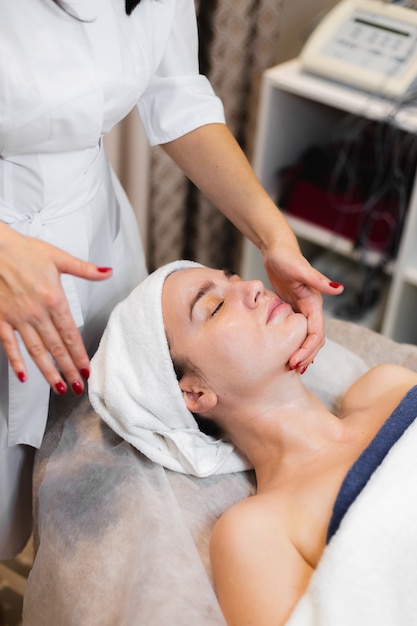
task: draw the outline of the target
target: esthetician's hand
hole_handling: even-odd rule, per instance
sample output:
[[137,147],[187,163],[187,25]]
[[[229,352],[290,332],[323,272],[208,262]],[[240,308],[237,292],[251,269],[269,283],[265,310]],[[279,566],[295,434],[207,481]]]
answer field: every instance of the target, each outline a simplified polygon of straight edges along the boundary
[[19,333],[30,355],[52,388],[58,393],[65,393],[68,384],[77,395],[81,394],[84,387],[83,379],[89,378],[89,359],[79,332],[71,315],[66,297],[61,285],[60,274],[65,273],[89,280],[99,281],[111,277],[110,268],[98,268],[94,265],[76,258],[49,244],[34,238],[21,235],[0,222],[0,341],[12,367],[17,377],[23,382],[27,379],[27,371],[17,343],[15,330]]
[[308,335],[303,345],[292,355],[289,365],[301,373],[305,371],[306,367],[312,363],[317,353],[324,344],[324,325],[322,301],[322,294],[333,295],[340,295],[343,291],[343,284],[332,282],[329,278],[314,269],[295,247],[285,247],[278,245],[264,252],[263,259],[272,286],[279,296],[291,305],[293,309],[302,313],[306,316],[308,325]]

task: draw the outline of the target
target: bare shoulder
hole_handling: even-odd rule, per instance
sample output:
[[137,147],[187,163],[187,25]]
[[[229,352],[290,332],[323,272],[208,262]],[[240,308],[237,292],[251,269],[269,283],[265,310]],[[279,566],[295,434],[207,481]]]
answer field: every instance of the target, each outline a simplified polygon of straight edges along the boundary
[[221,516],[214,527],[211,539],[211,551],[213,555],[218,547],[223,555],[225,549],[231,553],[236,551],[237,557],[245,556],[242,550],[242,546],[247,546],[244,553],[258,549],[265,543],[270,547],[271,543],[291,541],[287,530],[285,502],[276,497],[272,503],[269,498],[258,495],[254,495],[236,503]]
[[295,547],[287,528],[284,508],[261,496],[253,496],[234,505],[218,521],[211,537],[210,555],[216,591],[227,622],[229,626],[250,624],[255,623],[259,626],[270,624],[283,624],[304,590],[311,575],[312,570]]
[[413,386],[417,385],[417,373],[402,366],[394,364],[382,364],[372,368],[357,380],[348,390],[345,395],[342,406],[342,410],[350,410],[377,402],[381,401],[387,403],[387,408],[396,406],[404,396]]
[[[235,504],[220,517],[213,530],[210,543],[210,554],[214,575],[224,568],[225,559],[227,558],[229,563],[243,561],[251,557],[251,552],[256,549],[256,543],[266,540],[265,528],[272,518],[265,513],[257,496],[252,496]],[[275,525],[279,528],[281,524],[280,520],[275,517]]]
[[[258,496],[251,496],[235,504],[224,513],[218,520],[213,530],[210,543],[210,551],[213,567],[222,566],[224,557],[226,553],[236,561],[247,556],[247,553],[255,544],[259,535],[259,542],[263,536],[265,539],[265,527],[272,518],[266,514]],[[275,516],[274,525],[279,527],[282,523]],[[216,558],[220,555],[220,561]]]

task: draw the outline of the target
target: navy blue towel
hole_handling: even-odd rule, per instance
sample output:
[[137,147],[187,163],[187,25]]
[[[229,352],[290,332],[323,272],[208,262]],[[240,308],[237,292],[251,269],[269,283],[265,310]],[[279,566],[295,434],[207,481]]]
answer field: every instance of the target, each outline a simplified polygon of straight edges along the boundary
[[416,418],[417,412],[417,386],[414,386],[406,395],[399,404],[349,470],[341,486],[335,502],[327,532],[326,544],[328,543],[337,530],[345,514],[350,506],[363,489],[373,473],[382,462],[392,447]]

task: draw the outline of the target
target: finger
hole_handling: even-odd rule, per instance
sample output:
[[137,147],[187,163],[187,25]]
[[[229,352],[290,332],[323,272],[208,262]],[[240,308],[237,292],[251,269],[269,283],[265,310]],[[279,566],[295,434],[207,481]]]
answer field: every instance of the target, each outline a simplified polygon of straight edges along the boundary
[[27,325],[19,330],[30,355],[54,391],[59,394],[65,394],[67,389],[69,385],[76,395],[82,395],[84,388],[81,373],[76,367],[58,333],[51,327],[43,338],[39,334],[33,327]]
[[82,379],[88,379],[89,375],[90,362],[80,333],[71,314],[68,303],[60,283],[52,290],[44,291],[43,299],[47,306],[43,312],[31,315],[30,322],[35,329],[45,349],[49,352],[61,374],[65,378],[76,394],[80,395],[84,388]]
[[269,254],[264,256],[265,267],[272,284],[279,294],[279,289],[284,288],[285,293],[295,293],[303,288],[307,288],[312,289],[324,294],[335,295],[342,293],[343,289],[343,284],[334,281],[316,269],[309,263],[307,259],[301,256],[298,251],[291,250],[286,249],[284,254],[281,248],[280,250],[270,251]]
[[0,323],[0,342],[2,345],[5,353],[10,365],[17,377],[21,382],[25,382],[27,378],[27,373],[24,360],[22,357],[16,335],[12,326],[6,322]]
[[324,289],[321,291],[327,295],[340,295],[344,290],[344,285],[341,283],[333,281],[330,281],[325,291]]
[[343,284],[339,282],[333,281],[323,274],[312,268],[311,275],[305,280],[304,284],[311,288],[315,289],[323,294],[330,295],[339,295],[343,292],[344,288]]
[[295,369],[299,371],[303,370],[313,362],[316,356],[325,343],[324,328],[323,318],[320,310],[313,309],[307,317],[307,328],[308,334],[303,344],[291,357],[289,362],[290,368]]
[[62,394],[66,392],[67,386],[51,358],[50,352],[45,345],[42,339],[34,327],[24,322],[19,328],[19,332],[29,354],[51,387],[57,393]]
[[112,276],[112,267],[107,267],[97,266],[92,263],[80,259],[60,250],[57,258],[55,262],[57,269],[62,273],[71,274],[78,277],[94,281],[105,280]]
[[298,369],[296,370],[303,374],[307,367],[312,364],[316,356],[324,344],[324,339],[320,340],[314,335],[308,335],[301,348],[294,353],[290,359],[289,365],[291,369]]
[[60,353],[60,346],[57,350],[51,347],[51,353],[65,378],[73,385],[79,380],[79,373],[86,380],[89,376],[90,361],[78,329],[65,302],[61,307],[54,309],[51,313],[51,320],[65,350],[63,354]]
[[57,368],[76,394],[80,395],[83,391],[84,387],[82,380],[89,377],[90,362],[80,333],[71,314],[68,303],[61,285],[47,295],[47,315],[32,316],[31,322],[46,349],[52,357]]

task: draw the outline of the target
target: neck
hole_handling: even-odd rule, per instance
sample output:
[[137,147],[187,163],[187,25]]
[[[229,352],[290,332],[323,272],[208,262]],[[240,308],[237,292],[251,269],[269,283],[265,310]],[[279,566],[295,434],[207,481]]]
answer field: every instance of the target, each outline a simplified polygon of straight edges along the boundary
[[327,409],[320,400],[305,387],[296,372],[289,372],[281,386],[275,383],[268,392],[265,388],[252,403],[237,407],[233,415],[228,413],[228,424],[233,425],[227,429],[234,443],[250,460],[256,472],[258,486],[270,482],[272,478],[283,474],[285,468],[299,467],[340,440],[344,431],[343,423]]

